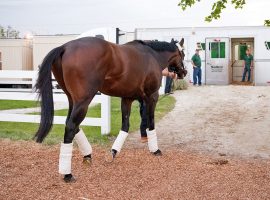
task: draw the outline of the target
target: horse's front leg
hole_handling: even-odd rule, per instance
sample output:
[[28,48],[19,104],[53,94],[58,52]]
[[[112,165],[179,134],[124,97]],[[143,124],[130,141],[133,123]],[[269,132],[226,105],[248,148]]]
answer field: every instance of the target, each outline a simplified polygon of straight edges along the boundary
[[133,101],[133,99],[126,98],[122,98],[121,102],[122,120],[122,127],[112,147],[111,154],[112,152],[112,158],[114,159],[116,155],[116,154],[120,152],[125,141],[128,135],[129,127],[129,119],[131,110],[131,106]]
[[147,110],[145,102],[143,100],[139,100],[140,108],[141,123],[140,125],[141,141],[142,143],[146,143],[147,141],[147,124],[148,126],[147,121],[148,121],[147,117],[146,108]]
[[157,141],[157,137],[155,127],[155,110],[159,95],[160,94],[156,93],[151,96],[151,97],[147,99],[147,109],[148,125],[149,129],[147,130],[147,134],[149,151],[155,155],[157,156],[162,155],[162,152],[159,150]]

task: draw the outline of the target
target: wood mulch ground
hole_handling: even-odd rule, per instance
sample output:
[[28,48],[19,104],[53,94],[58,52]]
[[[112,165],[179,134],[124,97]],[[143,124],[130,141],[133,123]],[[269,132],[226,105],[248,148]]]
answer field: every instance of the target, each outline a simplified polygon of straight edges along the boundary
[[0,199],[6,200],[11,199],[108,199],[227,199],[270,199],[270,161],[261,159],[242,159],[235,157],[231,157],[224,155],[215,156],[204,153],[193,152],[179,148],[178,149],[170,148],[163,151],[164,155],[160,157],[155,157],[149,154],[146,148],[124,148],[116,160],[112,163],[106,163],[104,158],[108,148],[94,146],[93,164],[89,167],[82,164],[82,158],[76,147],[74,150],[73,163],[73,172],[77,179],[77,183],[67,184],[62,181],[62,177],[58,173],[58,167],[59,145],[51,146],[40,145],[33,142],[16,141],[16,142],[5,139],[0,139]]

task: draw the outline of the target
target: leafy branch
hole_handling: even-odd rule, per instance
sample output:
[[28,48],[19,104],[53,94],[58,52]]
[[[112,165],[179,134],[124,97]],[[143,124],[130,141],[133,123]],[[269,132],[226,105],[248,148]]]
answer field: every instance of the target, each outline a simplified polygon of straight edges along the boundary
[[0,38],[19,38],[19,31],[15,30],[13,27],[9,26],[6,28],[0,25]]
[[265,26],[269,26],[270,28],[270,20],[265,20],[264,23]]
[[[227,4],[229,4],[229,3],[233,5],[235,9],[242,9],[246,3],[246,0],[218,0],[213,4],[212,9],[210,15],[209,15],[205,17],[205,21],[210,22],[213,20],[219,19],[223,10],[226,9]],[[181,0],[178,4],[179,7],[184,11],[189,7],[191,7],[196,4],[196,3],[202,1],[200,0]],[[266,26],[270,26],[270,20],[265,20],[264,25]]]

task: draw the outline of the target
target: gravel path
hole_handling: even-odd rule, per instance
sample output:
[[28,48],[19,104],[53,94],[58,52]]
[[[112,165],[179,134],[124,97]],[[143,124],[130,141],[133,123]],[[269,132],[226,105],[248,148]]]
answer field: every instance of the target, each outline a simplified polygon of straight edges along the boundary
[[[255,157],[270,158],[270,87],[236,86],[212,86],[194,87],[190,86],[188,90],[175,92],[174,96],[177,101],[174,110],[164,117],[156,126],[160,147],[165,150],[171,147],[189,149],[199,151],[209,151],[218,155],[218,153],[232,155],[248,157]],[[140,144],[139,139],[140,133],[130,134],[126,147],[140,148],[146,144]]]

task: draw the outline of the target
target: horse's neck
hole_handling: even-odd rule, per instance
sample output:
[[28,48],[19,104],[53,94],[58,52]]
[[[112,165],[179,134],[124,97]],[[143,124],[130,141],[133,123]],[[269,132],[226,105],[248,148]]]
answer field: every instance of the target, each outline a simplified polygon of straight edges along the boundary
[[162,70],[166,68],[166,66],[167,68],[169,64],[168,60],[169,61],[172,56],[173,55],[169,52],[165,52],[167,51],[163,52],[159,52],[158,55],[158,61],[162,69]]

